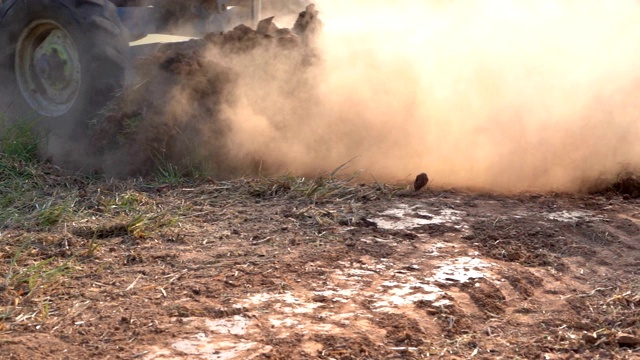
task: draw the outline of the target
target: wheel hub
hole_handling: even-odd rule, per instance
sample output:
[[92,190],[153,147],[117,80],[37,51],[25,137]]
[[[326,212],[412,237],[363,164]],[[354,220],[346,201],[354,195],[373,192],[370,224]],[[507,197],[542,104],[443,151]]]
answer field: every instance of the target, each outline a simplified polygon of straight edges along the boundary
[[50,20],[38,20],[29,25],[21,35],[16,50],[16,75],[19,87],[24,98],[31,107],[42,115],[51,116],[60,116],[69,110],[77,98],[81,81],[80,63],[77,47],[69,34],[58,24]]

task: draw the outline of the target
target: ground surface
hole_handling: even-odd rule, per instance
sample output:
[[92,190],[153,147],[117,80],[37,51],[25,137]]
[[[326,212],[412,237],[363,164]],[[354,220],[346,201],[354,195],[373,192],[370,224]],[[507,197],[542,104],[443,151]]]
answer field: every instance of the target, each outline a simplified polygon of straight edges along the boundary
[[[428,188],[413,193],[407,185],[364,184],[328,176],[311,179],[250,177],[225,182],[208,180],[200,173],[185,175],[180,165],[197,170],[201,162],[208,174],[247,174],[251,168],[200,161],[181,163],[198,155],[225,154],[224,149],[193,149],[206,134],[199,125],[212,123],[223,105],[239,101],[231,95],[239,80],[226,66],[258,49],[266,54],[264,68],[287,68],[297,75],[296,92],[307,88],[299,72],[319,60],[306,46],[317,14],[307,11],[290,31],[267,25],[259,32],[241,27],[224,35],[212,34],[200,40],[165,47],[141,62],[142,80],[105,115],[90,143],[97,147],[96,162],[81,165],[95,173],[155,176],[152,180],[111,181],[101,177],[77,177],[35,159],[5,132],[0,141],[0,359],[420,359],[429,357],[448,359],[640,359],[640,182],[635,178],[620,182],[604,195],[482,195]],[[189,109],[166,110],[176,91],[189,100]],[[217,141],[226,129],[222,118],[213,123]],[[255,159],[262,172],[273,159]],[[212,61],[211,52],[221,55],[228,63]]]
[[614,194],[601,196],[547,195],[494,196],[434,190],[411,191],[383,185],[361,185],[328,179],[245,179],[229,182],[206,182],[191,185],[152,186],[137,182],[117,183],[46,175],[38,191],[50,194],[38,201],[69,204],[58,218],[35,208],[33,217],[8,219],[0,234],[0,272],[5,274],[0,290],[0,358],[15,359],[109,359],[394,359],[443,358],[564,359],[583,358],[640,359],[640,200],[624,199]]

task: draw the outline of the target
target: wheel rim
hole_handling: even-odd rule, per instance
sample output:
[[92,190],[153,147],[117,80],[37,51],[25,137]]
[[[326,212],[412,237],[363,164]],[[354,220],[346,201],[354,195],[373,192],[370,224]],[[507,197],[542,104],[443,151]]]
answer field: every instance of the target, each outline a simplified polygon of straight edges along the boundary
[[81,70],[78,49],[70,35],[62,26],[51,20],[38,20],[31,23],[22,33],[17,44],[16,53],[15,70],[17,82],[22,95],[26,101],[34,110],[43,115],[53,117],[63,115],[72,107],[79,93],[81,81]]

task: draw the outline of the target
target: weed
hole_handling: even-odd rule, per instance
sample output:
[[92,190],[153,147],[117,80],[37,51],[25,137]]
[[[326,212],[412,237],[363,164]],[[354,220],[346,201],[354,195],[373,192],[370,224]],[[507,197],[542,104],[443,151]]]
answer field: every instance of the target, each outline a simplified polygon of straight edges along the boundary
[[0,153],[1,153],[11,158],[29,163],[33,162],[37,160],[38,148],[39,144],[43,139],[42,134],[36,131],[36,126],[40,120],[39,118],[22,118],[10,124],[5,116],[0,115]]
[[49,269],[48,265],[56,258],[52,257],[47,259],[46,259],[29,266],[22,270],[12,278],[10,280],[11,286],[15,288],[22,284],[28,284],[28,288],[31,293],[39,284],[52,282],[58,277],[67,273],[70,269],[69,265],[65,263],[65,264]]
[[155,177],[157,182],[161,184],[171,184],[171,185],[180,183],[184,181],[184,177],[182,171],[175,165],[169,162],[162,160],[156,161],[156,168]]
[[71,268],[68,263],[53,267],[49,266],[56,258],[54,257],[42,260],[21,269],[19,267],[19,263],[22,258],[25,258],[29,255],[27,250],[31,247],[32,242],[31,239],[26,239],[16,251],[11,260],[10,267],[5,280],[8,287],[16,289],[24,284],[28,285],[29,292],[33,291],[36,286],[52,282],[62,275],[66,274]]
[[100,246],[101,245],[96,242],[96,236],[94,236],[90,241],[88,245],[88,247],[86,251],[83,255],[88,258],[94,257]]
[[13,272],[15,269],[17,265],[18,260],[26,250],[31,244],[31,239],[26,239],[21,245],[14,254],[14,255],[11,260],[10,265],[9,271],[7,275],[8,279],[13,277]]
[[133,218],[127,225],[127,229],[128,233],[137,238],[146,238],[158,230],[173,225],[177,222],[177,219],[169,216],[165,211],[161,213],[149,214],[141,214]]
[[140,113],[125,119],[123,123],[123,128],[122,132],[127,135],[136,132],[140,126],[144,119],[143,115]]
[[42,302],[40,305],[40,315],[43,319],[47,319],[49,317],[50,309],[50,303],[46,302]]
[[49,200],[49,202],[42,206],[37,206],[36,221],[37,219],[37,226],[42,227],[51,227],[56,225],[62,221],[65,216],[69,213],[69,206],[65,204],[60,204],[56,205],[52,204],[52,200]]
[[133,192],[126,192],[124,195],[116,194],[114,198],[105,199],[102,203],[107,213],[113,213],[118,214],[122,213],[126,214],[130,214],[138,210],[141,206],[145,205],[147,199],[143,195]]
[[34,177],[40,172],[37,160],[38,146],[41,141],[40,134],[35,129],[38,120],[25,118],[11,123],[6,117],[0,114],[0,226],[6,225],[10,221],[28,216],[33,198],[39,184]]
[[96,130],[98,126],[94,126],[94,131],[98,133],[100,132],[107,133],[115,133],[116,144],[120,146],[125,146],[132,141],[132,139],[139,130],[144,118],[142,114],[136,114],[125,118],[114,124],[110,124],[113,128],[104,128],[105,125],[102,125],[104,129]]

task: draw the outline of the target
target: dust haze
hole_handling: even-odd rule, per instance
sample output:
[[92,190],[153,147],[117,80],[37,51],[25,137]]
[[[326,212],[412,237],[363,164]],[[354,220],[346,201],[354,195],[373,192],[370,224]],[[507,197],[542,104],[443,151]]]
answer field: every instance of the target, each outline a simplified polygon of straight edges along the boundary
[[231,127],[227,142],[230,159],[239,164],[259,164],[274,173],[313,175],[331,171],[352,158],[348,171],[363,171],[364,178],[395,182],[412,181],[415,175],[425,170],[436,187],[454,187],[506,192],[521,191],[577,191],[599,179],[617,175],[621,170],[640,166],[640,104],[637,100],[640,87],[640,8],[636,0],[608,2],[600,0],[522,0],[346,1],[319,0],[317,4],[324,27],[317,41],[318,57],[305,72],[269,58],[268,54],[250,54],[233,62],[239,70],[238,101],[223,110]]

